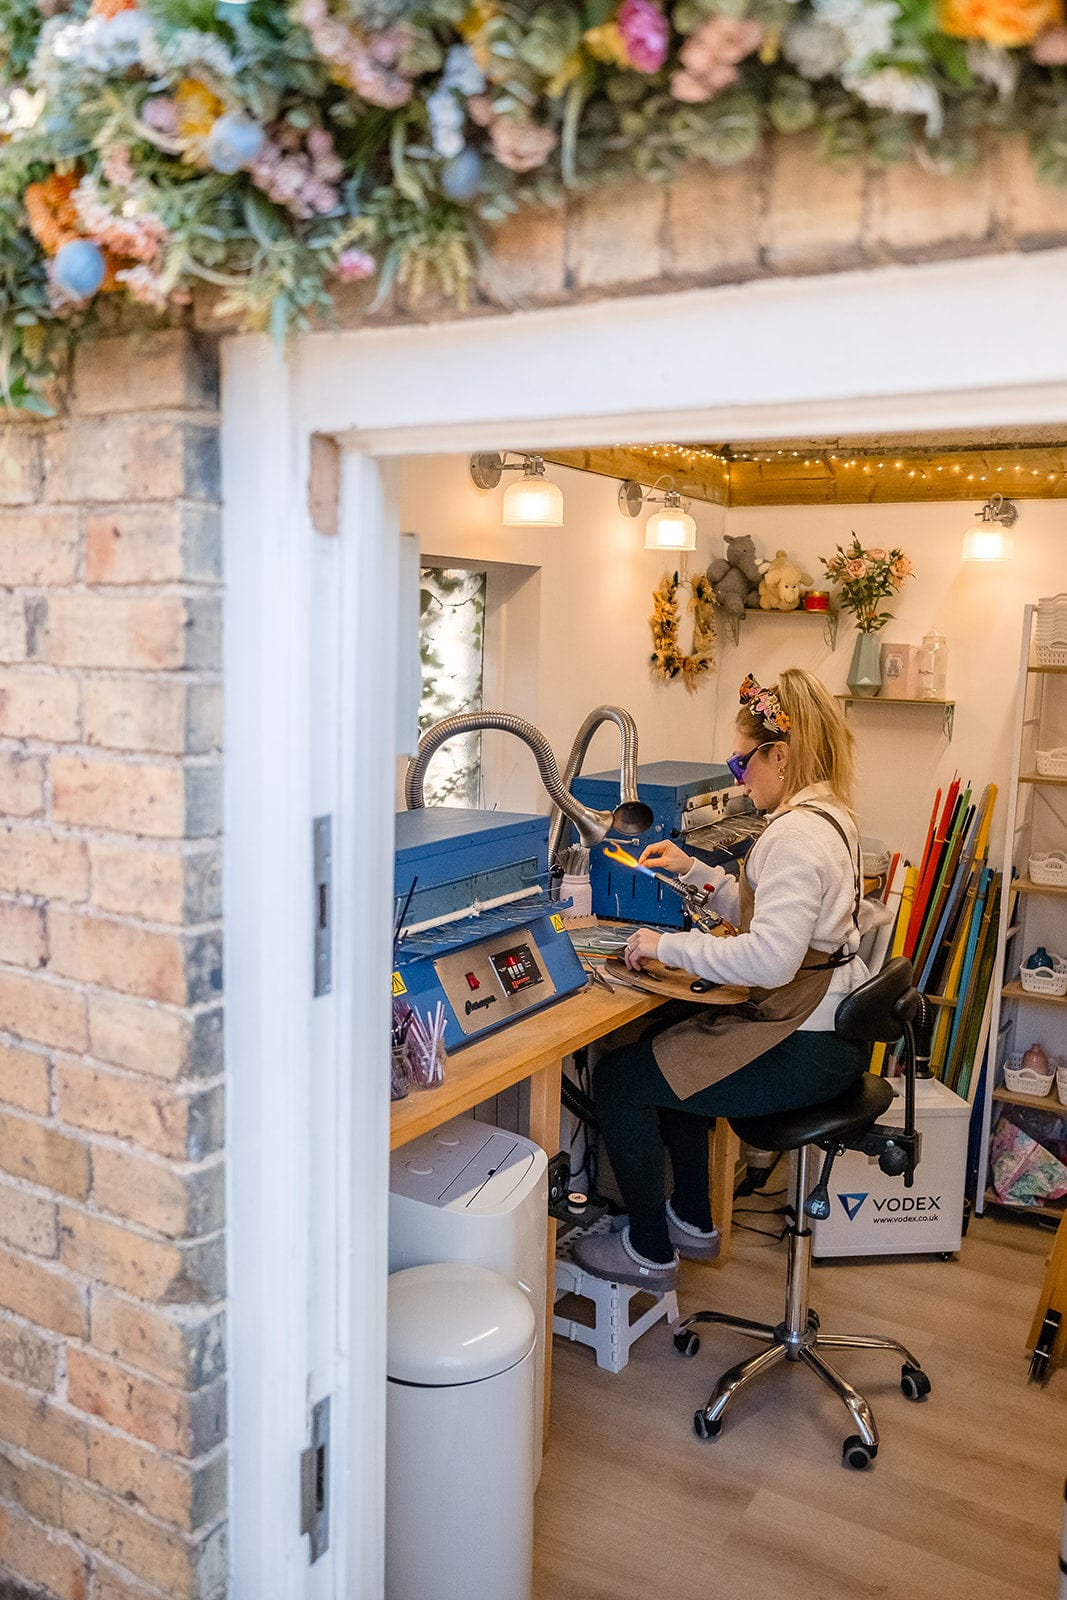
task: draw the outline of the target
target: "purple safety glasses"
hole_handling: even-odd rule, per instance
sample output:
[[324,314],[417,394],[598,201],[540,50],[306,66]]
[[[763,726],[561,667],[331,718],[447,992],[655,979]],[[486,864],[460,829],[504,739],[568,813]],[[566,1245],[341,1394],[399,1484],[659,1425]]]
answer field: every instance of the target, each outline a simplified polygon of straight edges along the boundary
[[745,772],[750,761],[757,752],[772,745],[779,741],[773,740],[766,740],[745,754],[732,756],[726,759],[726,765],[737,783],[743,783]]

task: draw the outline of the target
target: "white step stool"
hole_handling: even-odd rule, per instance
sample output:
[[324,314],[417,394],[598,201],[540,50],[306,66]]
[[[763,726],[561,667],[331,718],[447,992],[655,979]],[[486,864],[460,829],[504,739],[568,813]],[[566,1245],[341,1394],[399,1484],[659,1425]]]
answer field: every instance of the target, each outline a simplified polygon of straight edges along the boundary
[[637,1295],[648,1296],[652,1291],[644,1288],[610,1282],[587,1274],[571,1259],[571,1247],[578,1236],[610,1232],[610,1219],[604,1216],[589,1228],[571,1231],[558,1245],[555,1266],[555,1302],[570,1293],[591,1300],[596,1308],[596,1323],[591,1326],[557,1315],[553,1315],[553,1332],[592,1347],[595,1352],[598,1367],[617,1373],[627,1364],[632,1344],[660,1319],[676,1322],[679,1314],[675,1290],[655,1296],[653,1304],[631,1323],[629,1315],[630,1302]]

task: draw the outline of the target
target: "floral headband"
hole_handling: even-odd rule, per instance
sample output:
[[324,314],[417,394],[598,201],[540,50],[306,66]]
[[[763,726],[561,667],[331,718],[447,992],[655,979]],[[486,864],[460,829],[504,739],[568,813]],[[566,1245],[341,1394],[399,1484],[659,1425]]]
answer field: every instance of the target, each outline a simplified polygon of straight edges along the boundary
[[762,688],[750,672],[740,685],[739,694],[741,703],[770,730],[782,734],[788,734],[791,725],[789,716],[782,708],[778,695],[774,689]]

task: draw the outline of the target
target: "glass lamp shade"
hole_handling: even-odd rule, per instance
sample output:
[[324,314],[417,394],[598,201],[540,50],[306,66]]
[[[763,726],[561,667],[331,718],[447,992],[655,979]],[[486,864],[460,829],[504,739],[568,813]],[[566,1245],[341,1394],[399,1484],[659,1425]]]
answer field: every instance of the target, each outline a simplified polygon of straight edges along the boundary
[[1012,532],[999,527],[984,525],[966,532],[963,544],[963,562],[985,563],[1005,561],[1011,559],[1013,552],[1014,540]]
[[696,544],[696,523],[694,518],[680,507],[668,507],[658,511],[647,519],[645,534],[645,549],[680,551],[694,551]]
[[539,474],[527,473],[508,486],[504,496],[502,520],[504,526],[560,527],[564,524],[562,491],[559,486]]

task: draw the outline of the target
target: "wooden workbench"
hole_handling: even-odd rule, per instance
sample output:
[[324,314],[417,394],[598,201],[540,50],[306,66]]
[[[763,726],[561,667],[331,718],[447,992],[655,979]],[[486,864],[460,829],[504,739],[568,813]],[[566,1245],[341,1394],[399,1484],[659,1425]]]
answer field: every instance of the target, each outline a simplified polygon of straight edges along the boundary
[[[612,994],[596,984],[449,1055],[444,1083],[435,1089],[415,1090],[391,1107],[390,1147],[395,1150],[526,1078],[530,1083],[530,1138],[551,1156],[559,1150],[562,1062],[568,1055],[653,1011],[663,1003],[658,997],[617,986]],[[734,1174],[739,1144],[725,1118],[717,1119],[710,1154],[712,1211],[722,1239],[718,1266],[724,1265],[729,1246]],[[547,1287],[545,1359],[545,1430],[549,1416],[556,1223],[550,1215],[547,1228]]]

